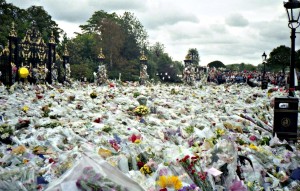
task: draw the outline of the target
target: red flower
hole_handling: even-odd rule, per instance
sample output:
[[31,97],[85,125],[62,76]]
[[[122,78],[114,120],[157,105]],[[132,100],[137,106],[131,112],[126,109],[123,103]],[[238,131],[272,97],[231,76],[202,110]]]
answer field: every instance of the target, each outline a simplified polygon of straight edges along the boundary
[[36,93],[36,97],[39,99],[43,98],[43,95],[37,94]]
[[101,118],[98,118],[93,121],[96,123],[100,123],[101,122]]
[[110,83],[109,86],[110,88],[114,88],[112,87],[116,86],[112,83]]
[[144,165],[146,163],[144,163],[140,161],[136,163],[138,164],[137,165],[140,170]]
[[116,150],[114,151],[119,151],[120,149],[120,147],[116,141],[117,140],[109,140],[110,145]]
[[160,189],[159,191],[167,191],[167,188],[162,188],[164,189]]
[[132,136],[127,139],[133,143],[135,143],[136,140],[141,139],[141,135],[137,135],[133,134]]
[[206,172],[202,173],[200,171],[198,174],[200,178],[200,179],[204,181],[206,178],[207,173]]
[[55,162],[54,159],[50,158],[49,161],[49,163],[54,163]]

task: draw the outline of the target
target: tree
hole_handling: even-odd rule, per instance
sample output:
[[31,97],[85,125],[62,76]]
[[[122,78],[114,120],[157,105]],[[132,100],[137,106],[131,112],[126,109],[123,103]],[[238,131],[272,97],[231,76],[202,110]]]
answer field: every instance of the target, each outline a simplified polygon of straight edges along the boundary
[[48,40],[52,32],[56,39],[57,44],[59,42],[59,38],[63,31],[62,29],[58,28],[58,24],[54,21],[53,21],[51,16],[46,12],[42,6],[31,6],[26,10],[27,14],[27,18],[26,18],[28,28],[34,21],[36,24],[36,26],[39,31],[42,35],[43,39],[46,39],[45,43],[46,42],[48,42]]
[[[8,3],[7,4],[5,0],[0,0],[0,21],[1,25],[0,30],[0,45],[4,46],[7,45],[9,32],[10,32],[13,21],[18,26],[19,22],[18,21],[20,17],[20,15],[23,15],[23,13],[21,9],[17,7],[12,4]],[[19,33],[18,28],[17,29],[16,28],[18,35]]]
[[290,64],[290,48],[283,45],[282,45],[278,47],[274,49],[273,49],[269,56],[269,57],[267,60],[267,64],[269,67],[281,69],[284,74],[286,67],[288,67]]
[[192,63],[194,66],[198,66],[199,64],[200,59],[199,56],[198,50],[196,48],[192,48],[188,50],[188,53],[191,57]]
[[25,36],[26,32],[32,25],[33,21],[36,23],[36,27],[41,34],[45,42],[47,42],[52,32],[54,32],[54,36],[56,37],[56,42],[59,43],[59,37],[63,30],[59,28],[55,21],[53,21],[51,16],[42,8],[44,7],[36,6],[32,6],[25,10],[17,7],[12,4],[8,3],[4,0],[0,0],[0,21],[1,25],[0,30],[0,45],[7,45],[7,38],[11,29],[12,23],[13,21],[15,24],[15,29],[20,40]]
[[90,34],[94,34],[95,40],[97,36],[98,38],[97,43],[95,49],[100,50],[98,49],[103,48],[104,53],[109,62],[109,70],[114,70],[114,67],[119,67],[114,65],[122,63],[121,60],[124,60],[120,56],[121,48],[123,47],[124,39],[124,34],[122,33],[122,29],[120,24],[120,20],[116,13],[109,14],[102,10],[103,11],[96,11],[88,21],[86,25],[80,25],[80,27],[84,33],[83,34],[89,33]]
[[211,67],[220,68],[226,68],[226,66],[220,61],[212,61],[214,62],[210,62],[207,66],[211,68]]
[[152,46],[150,46],[150,52],[157,57],[158,57],[163,54],[165,49],[164,45],[158,42],[157,42]]
[[117,23],[110,19],[103,19],[102,22],[102,27],[101,32],[103,36],[103,45],[107,51],[108,52],[109,68],[112,69],[113,69],[114,64],[118,64],[118,61],[120,61],[120,53],[123,46],[124,41],[124,37],[122,32],[121,31],[121,26]]
[[123,16],[120,19],[121,25],[124,31],[126,37],[126,35],[128,35],[133,37],[140,49],[141,49],[148,44],[147,39],[148,35],[142,24],[140,22],[134,15],[133,13],[128,12],[124,12]]

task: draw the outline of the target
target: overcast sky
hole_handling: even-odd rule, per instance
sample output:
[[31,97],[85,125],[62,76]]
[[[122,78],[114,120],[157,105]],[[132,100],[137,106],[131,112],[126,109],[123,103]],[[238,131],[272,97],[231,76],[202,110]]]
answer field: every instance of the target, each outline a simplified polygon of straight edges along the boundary
[[[74,32],[81,32],[79,28],[79,24],[85,24],[95,11],[103,10],[109,13],[115,12],[121,15],[125,11],[132,12],[142,24],[148,33],[149,39],[151,45],[157,42],[164,44],[165,50],[174,60],[183,61],[189,48],[197,48],[200,58],[200,65],[206,65],[210,62],[217,60],[221,61],[225,64],[240,63],[248,63],[256,65],[262,62],[261,56],[265,50],[267,56],[275,48],[281,45],[285,45],[290,47],[290,28],[288,28],[288,21],[286,12],[282,0],[171,0],[7,0],[8,3],[12,3],[16,6],[25,9],[33,5],[43,6],[44,8],[56,23],[67,33],[70,38],[75,36]],[[296,51],[300,48],[300,34],[296,39]]]

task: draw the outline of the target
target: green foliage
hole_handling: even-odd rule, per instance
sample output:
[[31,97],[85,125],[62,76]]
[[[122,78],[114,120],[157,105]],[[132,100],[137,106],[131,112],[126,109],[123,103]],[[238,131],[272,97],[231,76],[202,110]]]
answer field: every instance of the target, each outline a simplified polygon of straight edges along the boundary
[[226,65],[226,69],[228,70],[235,71],[240,71],[240,72],[245,70],[248,71],[261,71],[263,66],[259,65],[257,66],[253,66],[255,65],[242,63],[240,64],[232,64]]
[[133,95],[134,98],[136,98],[141,94],[138,92],[134,92]]
[[269,56],[269,58],[267,60],[267,65],[271,67],[273,67],[280,68],[284,73],[285,68],[289,66],[290,64],[290,48],[283,45],[282,45],[278,47],[274,49],[273,49]]
[[222,68],[226,68],[226,66],[220,61],[212,61],[214,62],[210,62],[207,66],[209,67]]
[[194,127],[193,126],[189,126],[184,129],[188,134],[190,134],[194,133]]
[[198,66],[199,64],[200,59],[198,51],[196,48],[192,48],[190,49],[189,49],[188,53],[191,57],[192,63],[193,65]]
[[58,28],[58,26],[55,21],[53,21],[51,16],[45,11],[43,7],[39,6],[32,6],[25,10],[17,7],[10,3],[8,3],[4,0],[0,0],[0,19],[1,23],[0,32],[0,45],[7,45],[7,36],[9,35],[13,21],[15,24],[15,29],[20,40],[25,36],[27,30],[31,27],[33,22],[36,22],[36,27],[41,34],[43,39],[47,43],[50,36],[53,31],[57,44],[59,41],[59,36],[62,32],[62,29]]
[[110,126],[106,125],[105,125],[102,130],[104,132],[108,133],[113,130],[112,129]]
[[80,80],[82,78],[86,77],[88,81],[93,81],[94,79],[93,72],[97,69],[93,69],[93,67],[90,67],[96,64],[91,61],[91,60],[85,59],[87,60],[83,60],[82,63],[76,64],[72,64],[71,67],[72,68],[71,72],[71,76],[73,79]]

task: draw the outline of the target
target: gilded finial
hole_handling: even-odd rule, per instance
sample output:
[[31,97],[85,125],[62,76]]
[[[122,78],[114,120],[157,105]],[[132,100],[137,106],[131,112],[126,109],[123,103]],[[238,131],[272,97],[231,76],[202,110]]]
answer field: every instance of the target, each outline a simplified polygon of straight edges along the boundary
[[15,24],[16,23],[12,22],[11,30],[9,34],[10,37],[17,37],[17,34],[15,30]]
[[100,48],[100,52],[98,56],[98,59],[104,60],[105,58],[105,54],[104,56],[102,48]]
[[185,58],[185,60],[192,60],[191,55],[189,54],[187,54]]
[[55,44],[55,38],[52,30],[49,40],[50,45],[51,44]]
[[143,50],[141,53],[142,54],[140,58],[141,61],[147,61],[147,57],[145,55]]
[[9,50],[7,46],[2,50],[2,52],[0,54],[1,57],[3,55],[8,56],[10,51]]
[[65,46],[63,54],[65,56],[69,56],[69,53],[67,49],[67,46]]

